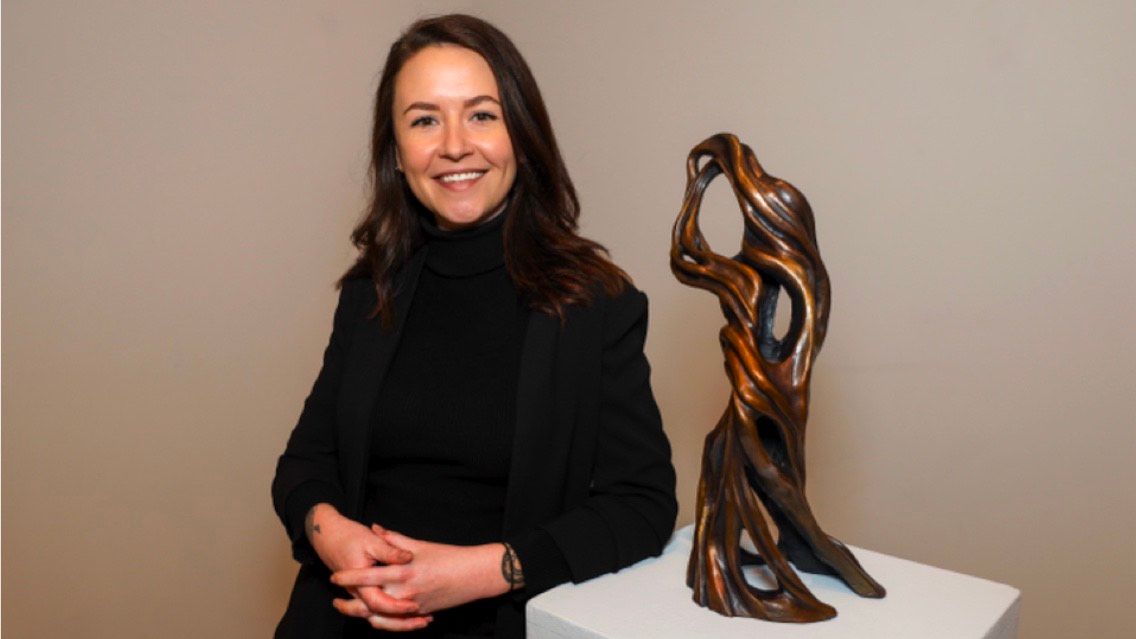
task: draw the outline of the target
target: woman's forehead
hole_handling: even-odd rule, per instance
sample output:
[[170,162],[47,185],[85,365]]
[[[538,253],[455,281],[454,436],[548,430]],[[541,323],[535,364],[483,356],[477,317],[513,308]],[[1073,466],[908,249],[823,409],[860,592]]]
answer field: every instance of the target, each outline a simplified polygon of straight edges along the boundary
[[409,58],[398,73],[395,83],[395,109],[401,111],[399,106],[421,101],[436,103],[450,102],[462,104],[469,100],[483,95],[499,100],[496,80],[488,63],[477,53],[469,49],[454,45],[435,45],[426,47]]

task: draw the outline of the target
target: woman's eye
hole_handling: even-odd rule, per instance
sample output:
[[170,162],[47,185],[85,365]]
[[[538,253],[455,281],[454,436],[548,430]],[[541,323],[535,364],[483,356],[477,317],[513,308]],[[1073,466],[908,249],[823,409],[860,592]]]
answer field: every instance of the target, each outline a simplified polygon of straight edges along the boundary
[[472,118],[477,121],[484,122],[492,121],[497,120],[497,116],[493,113],[484,111],[473,113]]
[[411,128],[412,127],[424,126],[433,123],[434,119],[432,116],[422,116],[413,120],[410,124]]

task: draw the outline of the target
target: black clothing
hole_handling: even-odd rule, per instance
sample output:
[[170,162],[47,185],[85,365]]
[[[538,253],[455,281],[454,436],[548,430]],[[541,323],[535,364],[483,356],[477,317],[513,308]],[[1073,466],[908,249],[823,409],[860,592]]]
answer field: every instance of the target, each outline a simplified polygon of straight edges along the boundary
[[501,528],[515,420],[514,407],[521,340],[526,316],[505,269],[501,237],[501,217],[468,231],[444,232],[424,222],[422,226],[431,232],[426,263],[409,310],[401,339],[377,399],[363,512],[366,519],[415,538],[449,544],[470,545],[502,541]]
[[[417,539],[457,545],[474,545],[501,541],[504,507],[515,420],[515,400],[520,349],[527,312],[520,303],[505,267],[502,239],[503,214],[473,229],[447,233],[424,219],[421,224],[428,237],[428,253],[401,338],[377,400],[367,485],[364,491],[364,523],[375,522]],[[410,633],[378,633],[362,620],[347,620],[345,636],[384,636],[421,637],[492,636],[499,601],[477,601],[435,613],[433,622],[421,631]],[[557,584],[571,578],[561,555]]]
[[[491,431],[483,443],[486,458],[474,460],[435,441],[451,463],[437,482],[484,482],[468,509],[469,527],[444,532],[478,540],[496,522],[496,540],[504,539],[516,547],[529,582],[525,588],[477,606],[496,605],[496,637],[523,637],[523,606],[527,598],[569,577],[577,582],[618,569],[660,552],[672,529],[677,508],[669,450],[649,386],[649,368],[642,350],[646,328],[646,298],[632,286],[614,299],[601,294],[590,307],[571,307],[565,321],[514,307],[499,302],[489,311],[496,319],[492,328],[467,317],[470,326],[452,326],[431,299],[446,288],[446,261],[432,241],[412,258],[397,278],[393,326],[386,330],[366,315],[376,302],[370,280],[351,280],[343,286],[324,363],[279,463],[273,485],[274,504],[293,542],[293,554],[302,565],[287,610],[277,629],[277,637],[337,637],[346,619],[330,606],[330,598],[346,594],[328,583],[327,572],[303,534],[303,516],[313,504],[328,500],[346,515],[363,521],[371,514],[417,519],[423,528],[446,528],[405,502],[389,513],[383,486],[411,483],[428,461],[416,458],[409,464],[383,458],[385,445],[419,447],[421,441],[383,442],[388,425],[395,439],[405,438],[410,425],[390,425],[400,411],[396,389],[419,395],[430,380],[400,379],[407,370],[423,370],[436,343],[422,337],[438,329],[466,331],[485,337],[447,346],[474,352],[464,371],[503,367],[479,401],[462,407],[464,388],[452,395],[453,406],[429,406],[426,421],[457,438],[470,435],[457,430],[475,423]],[[472,277],[501,294],[490,269]],[[503,501],[492,485],[504,480]],[[501,456],[502,442],[510,440],[507,458]],[[486,514],[497,507],[495,522]],[[451,413],[466,417],[456,424]],[[464,387],[468,379],[449,382]],[[507,474],[499,474],[506,458]],[[476,418],[461,411],[481,412]]]

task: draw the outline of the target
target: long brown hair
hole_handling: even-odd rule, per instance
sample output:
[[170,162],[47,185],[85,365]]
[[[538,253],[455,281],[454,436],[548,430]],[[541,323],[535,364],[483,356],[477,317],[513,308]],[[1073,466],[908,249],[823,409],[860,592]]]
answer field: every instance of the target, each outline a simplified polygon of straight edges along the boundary
[[556,142],[543,100],[529,67],[508,37],[488,22],[468,15],[454,14],[415,21],[390,48],[375,97],[370,176],[373,194],[366,214],[350,236],[361,253],[353,266],[339,279],[339,286],[352,277],[371,277],[379,300],[371,315],[379,314],[385,323],[391,319],[394,276],[424,240],[417,216],[427,214],[396,169],[396,147],[392,114],[395,78],[407,60],[426,46],[452,44],[472,50],[484,58],[494,73],[501,99],[503,115],[517,161],[517,174],[509,195],[503,232],[506,268],[518,292],[531,309],[564,319],[566,308],[574,304],[588,305],[600,291],[616,296],[630,280],[627,274],[609,260],[604,246],[576,234],[580,205]]

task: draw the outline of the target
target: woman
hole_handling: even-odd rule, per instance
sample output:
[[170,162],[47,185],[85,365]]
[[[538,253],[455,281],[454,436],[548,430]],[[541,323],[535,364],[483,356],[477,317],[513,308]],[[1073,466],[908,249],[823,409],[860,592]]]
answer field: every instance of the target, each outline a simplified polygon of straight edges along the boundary
[[677,510],[670,453],[650,387],[645,355],[646,299],[596,244],[575,234],[579,206],[533,76],[512,43],[497,28],[470,16],[452,15],[418,21],[391,47],[376,95],[372,149],[373,202],[352,238],[362,255],[344,277],[324,363],[276,469],[272,497],[302,567],[276,637],[376,636],[382,631],[410,631],[415,636],[524,636],[524,601],[559,583],[589,579],[659,553],[671,532]]

